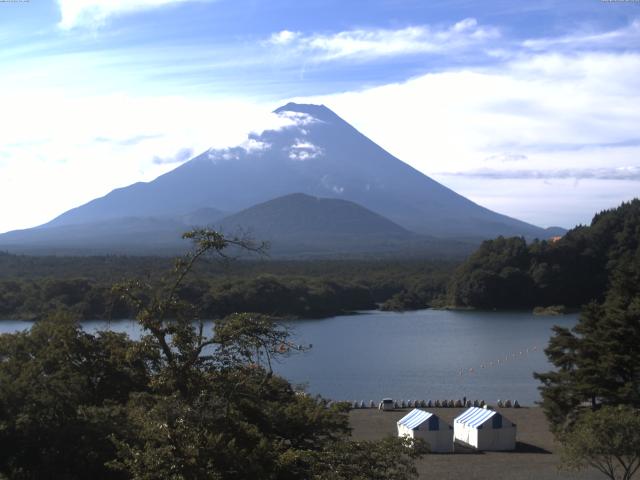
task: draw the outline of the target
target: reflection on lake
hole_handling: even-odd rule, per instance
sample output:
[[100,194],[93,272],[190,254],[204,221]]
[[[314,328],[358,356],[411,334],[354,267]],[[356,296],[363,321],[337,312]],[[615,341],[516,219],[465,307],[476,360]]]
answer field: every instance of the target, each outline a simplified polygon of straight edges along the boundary
[[[273,368],[295,384],[306,383],[309,391],[334,399],[376,401],[385,396],[397,399],[456,399],[465,396],[470,399],[483,399],[491,403],[499,399],[516,399],[523,404],[530,404],[539,399],[538,384],[532,377],[533,371],[547,371],[550,367],[543,352],[549,339],[552,325],[571,326],[577,322],[577,315],[554,317],[534,316],[530,313],[421,310],[403,313],[377,311],[317,320],[299,320],[286,323],[293,329],[294,341],[301,344],[313,344],[313,348],[306,352],[293,354]],[[88,321],[82,323],[87,332],[110,328],[137,338],[140,332],[136,323],[128,319],[107,323],[103,321]],[[29,328],[28,322],[0,321],[0,334]]]

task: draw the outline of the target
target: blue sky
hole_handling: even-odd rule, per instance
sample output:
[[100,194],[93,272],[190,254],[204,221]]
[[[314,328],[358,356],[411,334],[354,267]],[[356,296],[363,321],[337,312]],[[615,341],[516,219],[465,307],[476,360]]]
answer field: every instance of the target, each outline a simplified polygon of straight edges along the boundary
[[269,128],[277,121],[268,112],[288,100],[323,102],[371,138],[408,163],[484,206],[537,224],[570,226],[588,221],[594,212],[636,196],[640,185],[640,92],[640,2],[587,0],[530,2],[438,0],[321,1],[163,0],[35,0],[0,4],[0,100],[4,106],[0,122],[0,202],[15,206],[0,217],[0,231],[37,225],[68,209],[129,183],[149,180],[188,159],[188,153],[241,143],[248,131]]

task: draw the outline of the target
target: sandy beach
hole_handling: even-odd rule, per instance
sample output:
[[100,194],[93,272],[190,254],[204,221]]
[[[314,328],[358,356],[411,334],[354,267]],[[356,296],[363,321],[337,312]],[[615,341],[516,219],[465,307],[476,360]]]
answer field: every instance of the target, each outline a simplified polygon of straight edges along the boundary
[[[498,479],[519,480],[574,479],[597,480],[605,477],[594,469],[575,473],[558,470],[559,456],[559,447],[554,441],[543,413],[540,408],[498,409],[505,417],[517,424],[517,449],[512,452],[476,452],[458,448],[458,452],[453,454],[429,454],[418,462],[419,479]],[[353,439],[364,440],[378,439],[388,435],[397,435],[396,422],[411,409],[404,409],[385,413],[374,409],[351,410],[350,417]],[[434,408],[428,410],[435,413],[442,419],[452,424],[454,418],[465,410],[458,408]]]

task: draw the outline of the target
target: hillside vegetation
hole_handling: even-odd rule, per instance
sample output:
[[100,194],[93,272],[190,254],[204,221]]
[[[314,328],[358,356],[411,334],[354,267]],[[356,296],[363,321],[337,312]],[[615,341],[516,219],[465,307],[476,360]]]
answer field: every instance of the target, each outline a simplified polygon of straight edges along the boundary
[[615,274],[622,268],[629,268],[637,257],[640,239],[640,200],[636,199],[618,207],[595,215],[590,226],[578,226],[556,241],[537,241],[527,244],[523,238],[499,238],[484,242],[455,272],[448,289],[448,302],[456,306],[482,308],[527,308],[542,306],[562,305],[575,308],[594,300],[599,302],[603,300]]

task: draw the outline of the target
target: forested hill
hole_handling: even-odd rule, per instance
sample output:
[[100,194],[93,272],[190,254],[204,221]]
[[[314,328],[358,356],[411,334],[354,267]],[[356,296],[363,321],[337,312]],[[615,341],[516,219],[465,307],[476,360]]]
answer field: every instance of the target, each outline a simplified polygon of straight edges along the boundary
[[456,270],[448,288],[448,302],[454,305],[481,308],[529,308],[537,306],[563,305],[569,307],[578,307],[593,300],[602,301],[614,277],[623,271],[628,273],[629,269],[640,272],[640,200],[635,199],[614,209],[601,212],[594,216],[590,226],[578,226],[556,241],[534,241],[528,245],[523,238],[502,238],[483,242],[479,249]]

